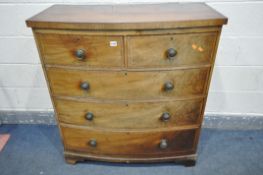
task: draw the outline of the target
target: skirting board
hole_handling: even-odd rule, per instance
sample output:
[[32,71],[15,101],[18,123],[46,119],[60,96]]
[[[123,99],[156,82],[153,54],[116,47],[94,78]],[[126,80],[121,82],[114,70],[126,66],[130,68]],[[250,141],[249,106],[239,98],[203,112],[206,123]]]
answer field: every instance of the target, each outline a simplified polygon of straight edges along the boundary
[[[258,114],[241,114],[215,113],[205,113],[205,115],[203,125],[204,128],[225,129],[242,130],[246,130],[263,129],[263,113],[262,115]],[[52,125],[56,124],[56,121],[54,117],[54,114],[51,110],[50,112],[44,111],[0,111],[0,124],[45,124]]]

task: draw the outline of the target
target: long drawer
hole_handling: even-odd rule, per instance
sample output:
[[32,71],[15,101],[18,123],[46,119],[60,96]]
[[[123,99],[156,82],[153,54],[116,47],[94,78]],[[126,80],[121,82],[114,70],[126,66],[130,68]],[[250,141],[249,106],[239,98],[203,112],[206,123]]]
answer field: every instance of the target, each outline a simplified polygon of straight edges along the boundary
[[123,66],[124,62],[123,55],[123,42],[122,37],[118,36],[97,36],[74,34],[63,34],[55,33],[57,34],[47,33],[37,33],[37,37],[41,43],[41,49],[43,57],[44,64],[52,64],[72,66],[102,67],[119,67]]
[[198,125],[201,113],[203,103],[203,99],[181,101],[161,102],[156,102],[124,103],[118,102],[120,103],[76,102],[78,101],[69,100],[55,99],[55,104],[57,111],[58,117],[61,122],[97,128],[120,129],[144,129],[165,128],[169,128],[177,126],[192,125]]
[[113,131],[93,130],[85,128],[81,128],[69,126],[61,124],[61,128],[64,139],[65,149],[68,151],[73,151],[103,156],[124,157],[144,157],[173,156],[194,153],[194,145],[195,139],[198,129],[180,130],[163,131],[145,132],[117,132]]
[[53,95],[87,97],[91,98],[106,99],[150,99],[173,98],[182,98],[203,95],[205,92],[208,75],[210,69],[206,68],[181,70],[168,71],[138,72],[125,72],[121,71],[117,72],[105,71],[86,71],[52,68],[47,68],[47,72],[51,88]]
[[165,67],[184,66],[193,65],[210,64],[212,60],[212,56],[217,37],[216,33],[190,33],[186,34],[166,35],[144,36],[134,36],[128,37],[128,67]]

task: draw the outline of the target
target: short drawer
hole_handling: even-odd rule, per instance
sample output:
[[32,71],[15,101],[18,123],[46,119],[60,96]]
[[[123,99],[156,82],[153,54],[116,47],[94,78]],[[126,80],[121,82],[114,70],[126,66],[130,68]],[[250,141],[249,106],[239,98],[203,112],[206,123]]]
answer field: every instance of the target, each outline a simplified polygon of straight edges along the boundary
[[131,132],[125,131],[121,132],[113,131],[93,130],[91,129],[68,126],[61,124],[61,126],[65,148],[68,151],[74,151],[103,156],[124,157],[143,157],[147,155],[147,157],[169,156],[173,156],[190,153],[189,154],[194,152],[195,137],[197,133],[198,129],[180,130],[164,131],[142,132]]
[[41,44],[42,57],[45,64],[52,64],[74,66],[102,67],[120,67],[124,65],[124,60],[122,56],[123,48],[123,44],[122,37],[116,36],[95,36],[71,34],[63,34],[55,33],[57,34],[49,33],[37,33],[37,37]]
[[206,64],[210,64],[212,60],[212,56],[217,37],[217,33],[200,33],[196,34],[188,34],[166,35],[140,36],[132,36],[128,38],[128,67],[163,67],[186,66],[190,66]]
[[120,129],[146,129],[163,128],[179,126],[190,125],[197,125],[199,121],[201,113],[203,101],[202,99],[196,100],[177,101],[169,102],[155,102],[123,103],[109,103],[87,102],[79,102],[71,100],[62,100],[56,99],[55,102],[56,107],[58,116],[60,121],[66,123],[87,126],[99,128]]
[[47,72],[51,88],[53,95],[66,96],[85,97],[103,99],[121,99],[125,100],[132,99],[149,99],[172,98],[186,98],[194,96],[199,96],[204,94],[209,71],[209,68],[169,71],[143,72],[114,72],[108,71],[104,72],[100,71],[86,71],[52,68],[47,68]]

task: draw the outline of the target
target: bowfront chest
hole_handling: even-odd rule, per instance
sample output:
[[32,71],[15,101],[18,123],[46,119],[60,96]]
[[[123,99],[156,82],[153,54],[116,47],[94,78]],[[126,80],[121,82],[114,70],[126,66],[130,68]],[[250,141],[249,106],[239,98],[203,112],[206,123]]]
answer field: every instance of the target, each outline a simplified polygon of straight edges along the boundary
[[227,23],[226,18],[205,4],[199,3],[169,3],[167,4],[133,5],[110,5],[90,6],[56,5],[51,7],[26,21],[28,26],[32,27],[57,119],[64,148],[65,159],[69,163],[84,160],[99,160],[117,162],[154,162],[169,161],[182,162],[192,166],[195,162],[197,148],[204,111],[222,25]]

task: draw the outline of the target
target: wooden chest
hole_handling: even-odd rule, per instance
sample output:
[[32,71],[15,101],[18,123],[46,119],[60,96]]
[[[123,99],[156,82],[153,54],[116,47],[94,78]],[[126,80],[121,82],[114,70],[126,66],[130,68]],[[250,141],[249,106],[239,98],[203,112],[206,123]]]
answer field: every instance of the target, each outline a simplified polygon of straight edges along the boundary
[[222,25],[227,23],[228,19],[203,3],[169,3],[167,4],[133,5],[114,5],[86,6],[56,5],[51,7],[26,21],[28,26],[32,27],[52,100],[65,150],[64,154],[67,162],[72,163],[82,160],[98,160],[118,162],[155,162],[166,161],[185,162],[190,165],[195,163],[198,142],[209,86]]

